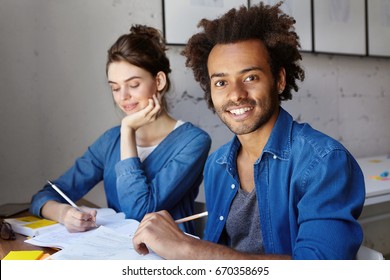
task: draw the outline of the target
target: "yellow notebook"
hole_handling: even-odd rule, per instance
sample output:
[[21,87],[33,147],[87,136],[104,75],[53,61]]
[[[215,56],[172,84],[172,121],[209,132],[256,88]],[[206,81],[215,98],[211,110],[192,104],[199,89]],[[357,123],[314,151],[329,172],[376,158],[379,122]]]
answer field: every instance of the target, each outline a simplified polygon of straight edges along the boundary
[[39,250],[31,250],[29,251],[11,251],[2,259],[5,260],[37,260],[41,258],[44,253],[43,251]]

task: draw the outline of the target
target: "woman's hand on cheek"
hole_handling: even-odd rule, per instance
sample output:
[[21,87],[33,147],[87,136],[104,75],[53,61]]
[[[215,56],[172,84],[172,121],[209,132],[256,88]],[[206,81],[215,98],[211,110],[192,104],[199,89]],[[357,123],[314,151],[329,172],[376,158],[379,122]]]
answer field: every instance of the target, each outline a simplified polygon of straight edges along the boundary
[[156,120],[160,113],[162,108],[160,102],[161,104],[161,97],[160,93],[158,98],[155,93],[148,101],[148,105],[144,108],[139,111],[127,116],[123,118],[122,122],[122,126],[125,126],[134,130],[135,131],[139,128]]

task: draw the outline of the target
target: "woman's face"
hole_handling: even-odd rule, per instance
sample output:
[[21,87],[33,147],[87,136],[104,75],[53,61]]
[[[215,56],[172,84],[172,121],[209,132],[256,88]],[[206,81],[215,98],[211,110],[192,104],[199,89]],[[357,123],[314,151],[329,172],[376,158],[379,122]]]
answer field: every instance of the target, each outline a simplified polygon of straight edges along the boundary
[[109,65],[107,75],[109,84],[111,88],[114,100],[118,107],[127,115],[132,114],[144,108],[148,105],[148,101],[152,96],[158,92],[158,80],[147,71],[141,68],[124,61],[119,62],[114,62]]

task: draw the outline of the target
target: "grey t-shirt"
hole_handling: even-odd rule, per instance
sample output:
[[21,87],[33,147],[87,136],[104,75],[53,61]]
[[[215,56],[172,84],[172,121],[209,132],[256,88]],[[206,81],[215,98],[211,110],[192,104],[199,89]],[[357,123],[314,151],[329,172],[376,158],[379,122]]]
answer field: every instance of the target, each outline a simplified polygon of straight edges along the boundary
[[261,254],[264,253],[262,236],[261,232],[257,198],[256,197],[256,192],[255,187],[250,194],[240,188],[232,202],[229,214],[225,226],[226,242],[228,246],[241,252]]

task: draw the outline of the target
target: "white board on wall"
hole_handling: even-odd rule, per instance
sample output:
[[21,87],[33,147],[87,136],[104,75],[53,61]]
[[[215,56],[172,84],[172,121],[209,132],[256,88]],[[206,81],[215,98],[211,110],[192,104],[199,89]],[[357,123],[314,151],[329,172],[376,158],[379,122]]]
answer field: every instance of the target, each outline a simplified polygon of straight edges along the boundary
[[361,55],[366,55],[365,6],[365,0],[313,0],[314,10],[314,51],[319,52],[344,54]]
[[375,56],[390,56],[390,0],[369,0],[367,4],[368,12],[368,54]]
[[243,5],[248,7],[248,0],[163,0],[163,7],[164,33],[167,43],[175,45],[184,45],[193,34],[199,32],[197,26],[200,20],[204,18],[210,19],[214,19],[222,15],[232,8],[237,8]]

